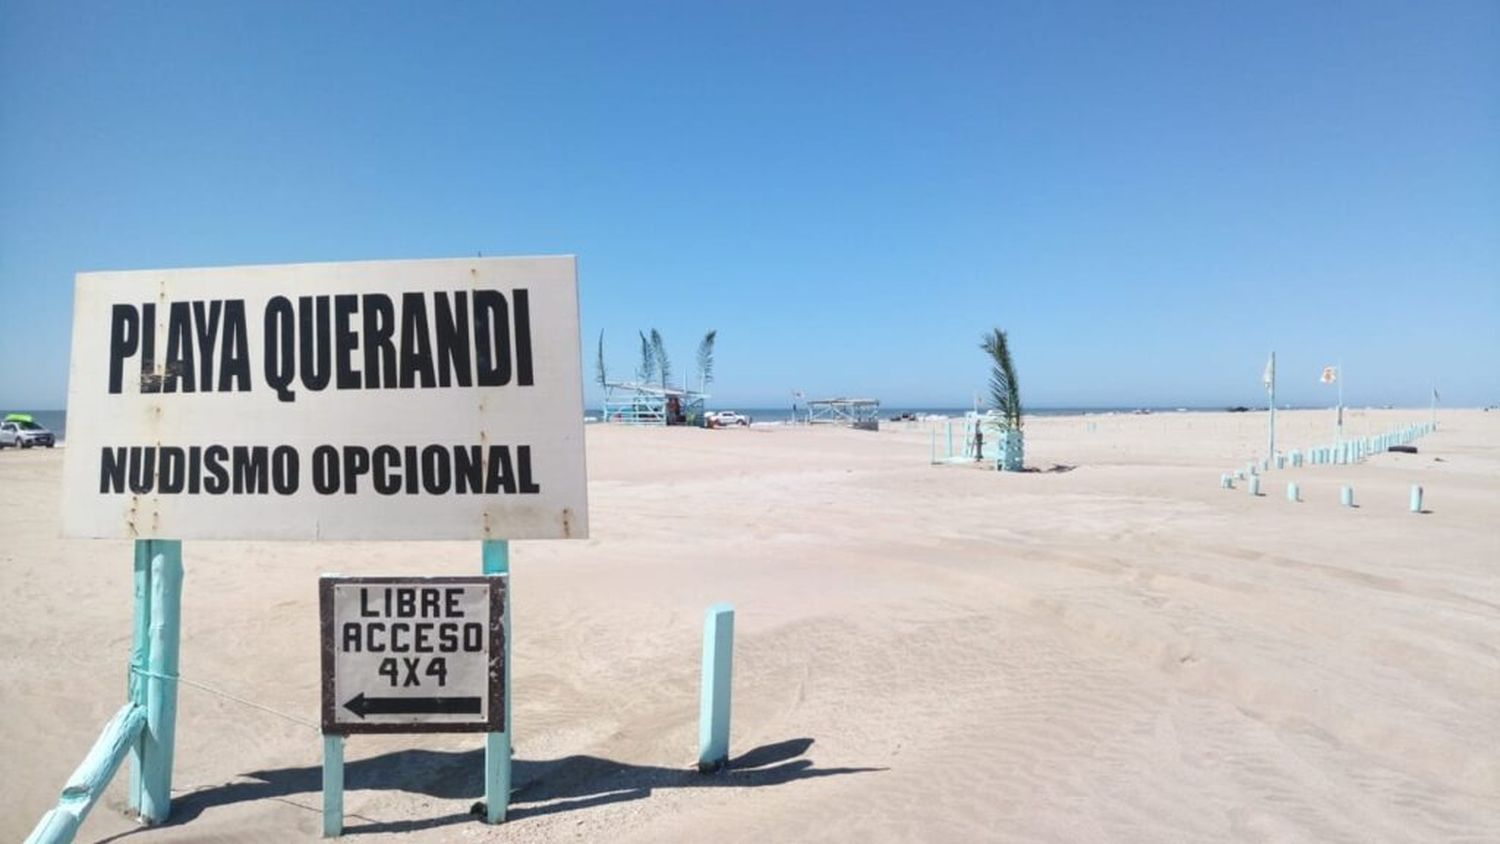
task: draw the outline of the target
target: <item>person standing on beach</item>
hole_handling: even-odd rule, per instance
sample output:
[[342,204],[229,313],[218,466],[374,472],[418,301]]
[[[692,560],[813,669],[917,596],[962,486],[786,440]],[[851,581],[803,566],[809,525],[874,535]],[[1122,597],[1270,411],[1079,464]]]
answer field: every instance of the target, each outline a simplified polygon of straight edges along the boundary
[[974,444],[975,452],[975,462],[982,462],[983,458],[983,439],[982,428],[980,424],[976,423],[975,430]]

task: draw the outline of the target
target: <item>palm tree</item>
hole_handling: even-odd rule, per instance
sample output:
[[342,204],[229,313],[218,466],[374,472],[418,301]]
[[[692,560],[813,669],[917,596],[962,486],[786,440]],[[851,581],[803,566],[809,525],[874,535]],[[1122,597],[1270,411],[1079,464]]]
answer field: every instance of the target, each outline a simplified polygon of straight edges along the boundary
[[661,334],[654,327],[651,331],[650,340],[651,353],[655,360],[655,365],[660,377],[660,383],[663,390],[667,389],[671,373],[669,361]]
[[599,336],[596,364],[596,382],[603,388],[607,388],[607,377],[605,361],[603,339],[604,333],[602,329]]
[[1002,428],[1020,431],[1022,424],[1022,413],[1017,374],[1008,346],[1006,333],[997,327],[982,337],[981,348],[991,359],[992,364],[989,383],[992,403],[1002,416]]
[[704,392],[713,379],[713,354],[717,330],[710,330],[704,337],[700,343],[697,354],[697,364],[700,377],[700,393]]
[[641,359],[636,373],[638,382],[644,384],[654,380],[657,360],[653,357],[650,343],[643,332],[639,332],[641,347]]

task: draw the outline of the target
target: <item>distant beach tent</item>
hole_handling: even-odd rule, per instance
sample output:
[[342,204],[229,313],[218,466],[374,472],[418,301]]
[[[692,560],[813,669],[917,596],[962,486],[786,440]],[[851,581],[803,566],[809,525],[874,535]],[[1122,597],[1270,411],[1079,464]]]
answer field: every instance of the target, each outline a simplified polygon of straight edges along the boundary
[[827,399],[811,400],[806,402],[808,413],[807,421],[811,424],[840,424],[864,430],[878,430],[880,403],[878,399],[840,397]]
[[636,425],[700,425],[704,417],[704,404],[709,394],[689,389],[632,382],[605,382],[604,417],[606,422]]

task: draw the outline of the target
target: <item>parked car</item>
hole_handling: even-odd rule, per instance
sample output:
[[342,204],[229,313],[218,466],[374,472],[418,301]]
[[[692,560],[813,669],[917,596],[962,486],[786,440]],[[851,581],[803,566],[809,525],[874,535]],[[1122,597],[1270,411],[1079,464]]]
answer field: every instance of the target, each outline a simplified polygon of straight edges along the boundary
[[49,430],[35,422],[31,416],[26,414],[8,414],[0,424],[0,448],[15,446],[24,449],[40,445],[51,449],[55,444],[55,436]]
[[733,411],[708,412],[706,419],[709,427],[725,427],[733,425],[745,426],[750,424],[750,419]]

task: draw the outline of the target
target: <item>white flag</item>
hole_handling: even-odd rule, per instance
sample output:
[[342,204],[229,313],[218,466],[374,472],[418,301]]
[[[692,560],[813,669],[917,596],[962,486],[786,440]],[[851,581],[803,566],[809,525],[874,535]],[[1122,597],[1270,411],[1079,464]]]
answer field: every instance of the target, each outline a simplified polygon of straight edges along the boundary
[[1333,366],[1324,366],[1320,379],[1321,383],[1326,384],[1334,383],[1337,379],[1337,368]]
[[1267,363],[1263,375],[1263,384],[1268,391],[1273,389],[1275,374],[1275,360],[1273,352]]

